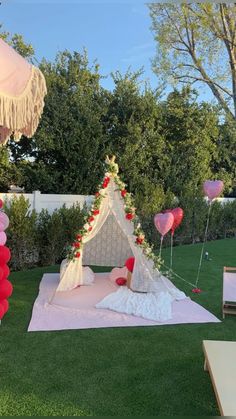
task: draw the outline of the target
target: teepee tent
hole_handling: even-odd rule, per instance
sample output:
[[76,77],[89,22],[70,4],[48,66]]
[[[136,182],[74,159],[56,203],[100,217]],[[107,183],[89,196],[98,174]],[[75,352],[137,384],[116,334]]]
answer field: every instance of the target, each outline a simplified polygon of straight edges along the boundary
[[29,64],[25,59],[0,38],[0,143],[5,144],[12,134],[15,140],[19,140],[22,135],[32,137],[38,126],[43,109],[45,96],[47,91],[44,77],[40,70],[34,66]]
[[[127,194],[127,191],[123,189],[124,185],[120,180],[118,176],[118,168],[113,159],[107,161],[109,167],[100,190],[95,196],[95,200],[86,224],[81,232],[77,235],[76,239],[71,248],[67,259],[62,262],[60,276],[60,280],[57,291],[66,291],[71,290],[79,285],[84,285],[90,282],[90,271],[83,265],[91,265],[93,264],[109,266],[111,259],[114,266],[123,266],[127,258],[132,255],[135,259],[131,282],[131,290],[144,293],[159,293],[163,291],[167,291],[177,299],[182,298],[184,294],[175,287],[168,279],[164,277],[154,265],[154,261],[149,256],[151,249],[143,246],[143,240],[137,233],[139,227],[135,229],[133,221],[135,209],[127,205],[127,198],[125,202],[124,198]],[[106,246],[104,246],[103,240],[106,240]]]

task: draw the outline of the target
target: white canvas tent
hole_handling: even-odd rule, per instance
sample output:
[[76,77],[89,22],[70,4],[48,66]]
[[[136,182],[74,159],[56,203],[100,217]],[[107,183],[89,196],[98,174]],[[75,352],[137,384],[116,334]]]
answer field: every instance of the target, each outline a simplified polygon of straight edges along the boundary
[[66,260],[62,262],[59,285],[56,291],[67,291],[86,283],[87,270],[83,268],[83,265],[94,265],[92,264],[107,266],[113,265],[118,266],[123,266],[127,258],[133,254],[135,261],[131,282],[131,290],[144,293],[156,293],[167,292],[173,297],[177,299],[185,298],[184,293],[180,291],[165,277],[154,267],[153,261],[147,258],[140,247],[136,245],[136,240],[133,223],[126,219],[123,200],[112,175],[110,174],[111,180],[107,188],[102,191],[105,195],[102,201],[99,214],[94,220],[92,224],[92,229],[83,240],[84,246],[80,253],[80,258],[70,261]]

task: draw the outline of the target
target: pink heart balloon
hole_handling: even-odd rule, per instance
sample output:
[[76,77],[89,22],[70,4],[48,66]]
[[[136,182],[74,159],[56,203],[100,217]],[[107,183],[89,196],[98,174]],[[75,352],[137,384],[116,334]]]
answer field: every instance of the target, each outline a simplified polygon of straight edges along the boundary
[[4,212],[0,211],[0,231],[3,231],[7,229],[9,225],[9,219],[8,217]]
[[154,218],[154,222],[155,226],[162,236],[163,236],[168,233],[168,231],[172,228],[174,221],[174,217],[172,213],[168,212],[166,213],[160,213],[155,215]]
[[204,182],[203,186],[204,194],[210,199],[208,200],[212,200],[218,196],[219,196],[222,191],[224,187],[224,185],[223,181],[219,180],[211,181],[212,180],[208,180]]
[[7,241],[7,237],[4,231],[1,231],[0,234],[0,245],[5,245],[6,241]]

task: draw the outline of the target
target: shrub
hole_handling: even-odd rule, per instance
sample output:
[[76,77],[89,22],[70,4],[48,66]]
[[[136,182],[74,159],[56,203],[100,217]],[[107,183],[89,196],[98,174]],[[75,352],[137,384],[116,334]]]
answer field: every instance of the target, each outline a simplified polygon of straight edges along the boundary
[[66,255],[66,246],[71,243],[76,233],[83,224],[85,212],[85,208],[81,209],[79,205],[75,205],[70,208],[63,207],[50,214],[47,210],[43,210],[38,214],[33,210],[31,212],[29,201],[22,195],[17,195],[10,201],[5,202],[5,210],[9,217],[10,221],[10,225],[7,231],[8,240],[7,245],[11,250],[11,255],[10,265],[12,270],[18,270],[30,268],[34,266],[40,265],[44,266],[59,263]]
[[47,210],[42,210],[38,216],[37,224],[39,248],[39,263],[42,265],[50,265],[58,263],[66,256],[66,246],[71,243],[74,238],[76,231],[83,225],[84,211],[80,209],[79,205],[69,208],[63,207],[54,211],[51,216]]
[[35,211],[30,211],[30,206],[29,201],[25,199],[23,195],[18,196],[14,196],[11,202],[5,202],[4,209],[10,220],[10,224],[7,233],[8,240],[7,245],[11,251],[11,256],[10,265],[13,270],[19,270],[35,266],[38,262],[39,254],[38,256],[37,233],[37,227],[36,223],[37,219],[37,215]]

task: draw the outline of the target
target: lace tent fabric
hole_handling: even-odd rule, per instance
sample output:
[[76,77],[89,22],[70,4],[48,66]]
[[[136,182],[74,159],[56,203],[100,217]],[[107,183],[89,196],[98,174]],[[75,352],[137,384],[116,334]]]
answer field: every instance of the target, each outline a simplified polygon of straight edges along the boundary
[[[131,253],[135,257],[135,262],[131,282],[131,290],[143,293],[159,293],[166,292],[171,298],[176,300],[186,298],[185,294],[174,286],[171,281],[161,274],[154,264],[153,260],[147,257],[144,253],[142,248],[137,245],[137,238],[134,233],[134,223],[126,218],[125,205],[120,190],[117,185],[119,181],[118,172],[118,167],[116,164],[116,170],[108,171],[105,175],[105,179],[109,177],[109,182],[107,186],[99,190],[99,194],[103,196],[99,209],[99,212],[90,223],[85,225],[85,233],[82,240],[83,244],[79,249],[79,257],[64,260],[61,266],[60,280],[57,291],[66,291],[71,290],[79,285],[86,285],[86,273],[83,267],[83,256],[86,252],[86,265],[92,264],[89,259],[89,247],[101,229],[105,226],[108,216],[111,215],[120,228],[128,243]],[[117,239],[117,237],[109,237],[110,243]],[[97,246],[97,252],[102,252],[102,246]],[[108,253],[105,257],[109,258]]]
[[38,126],[40,118],[42,114],[44,105],[44,98],[47,92],[45,79],[41,71],[36,67],[30,64],[10,46],[0,38],[0,143],[5,144],[12,134],[17,142],[24,135],[30,138],[33,136]]

